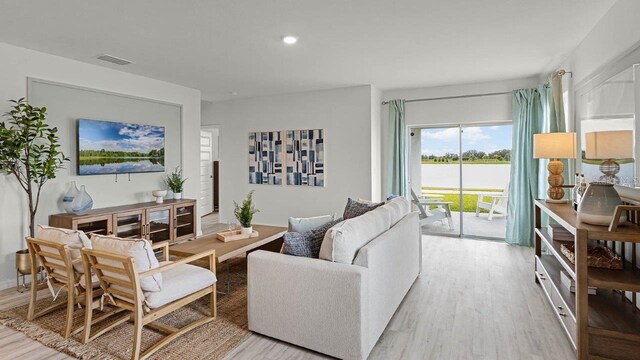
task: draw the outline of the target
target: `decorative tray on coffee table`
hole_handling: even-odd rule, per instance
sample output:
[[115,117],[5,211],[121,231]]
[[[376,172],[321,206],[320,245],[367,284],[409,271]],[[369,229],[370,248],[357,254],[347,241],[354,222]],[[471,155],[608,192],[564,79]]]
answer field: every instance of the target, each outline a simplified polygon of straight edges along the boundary
[[253,230],[251,234],[242,234],[241,230],[233,230],[231,231],[226,231],[218,233],[217,234],[217,238],[222,241],[225,242],[229,242],[233,241],[246,239],[250,238],[254,238],[259,236],[259,232],[255,230]]

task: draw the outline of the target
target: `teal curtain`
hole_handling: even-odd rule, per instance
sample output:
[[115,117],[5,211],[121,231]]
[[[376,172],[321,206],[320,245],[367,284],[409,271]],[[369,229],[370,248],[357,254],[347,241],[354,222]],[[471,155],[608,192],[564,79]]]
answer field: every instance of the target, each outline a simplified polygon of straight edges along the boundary
[[391,146],[389,166],[390,166],[388,173],[389,175],[388,183],[389,187],[387,195],[391,195],[406,196],[408,183],[407,166],[407,143],[406,132],[405,109],[405,100],[391,100],[389,103],[389,126],[390,140],[389,142]]
[[539,132],[544,119],[544,110],[541,92],[546,93],[545,86],[534,89],[523,89],[514,91],[512,104],[513,118],[511,168],[506,236],[506,240],[509,244],[527,246],[533,246],[534,241],[533,224],[534,199],[538,197],[538,165],[537,160],[533,158],[533,135]]

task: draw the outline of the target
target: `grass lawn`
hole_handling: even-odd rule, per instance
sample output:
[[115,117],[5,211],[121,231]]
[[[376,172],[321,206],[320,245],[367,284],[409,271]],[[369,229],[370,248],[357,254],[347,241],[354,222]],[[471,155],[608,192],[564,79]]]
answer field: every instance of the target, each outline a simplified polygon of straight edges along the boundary
[[[479,159],[474,160],[463,160],[463,164],[482,164],[493,165],[500,164],[509,165],[511,161],[504,160],[486,159],[488,160]],[[460,161],[441,162],[437,162],[434,160],[422,160],[421,162],[422,164],[439,165],[443,165],[458,164]]]
[[[446,193],[442,193],[438,194],[437,190],[459,191],[460,189],[439,187],[423,187],[422,190],[429,190],[429,193],[434,194],[442,195],[445,197],[437,199],[439,200],[453,203],[450,205],[451,211],[460,212],[460,197],[459,193],[450,194]],[[476,209],[476,204],[478,200],[478,194],[463,194],[463,212],[471,212],[475,213]],[[501,193],[504,189],[495,189],[465,188],[464,191],[496,192],[497,194]],[[481,209],[481,213],[488,213],[489,210]],[[488,196],[485,201],[489,200]]]

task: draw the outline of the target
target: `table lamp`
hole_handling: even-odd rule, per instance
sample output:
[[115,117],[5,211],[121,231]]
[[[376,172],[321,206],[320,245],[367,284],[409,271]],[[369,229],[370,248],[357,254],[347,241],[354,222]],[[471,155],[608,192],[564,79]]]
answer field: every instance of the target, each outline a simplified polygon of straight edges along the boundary
[[549,163],[547,168],[550,174],[548,177],[549,188],[547,192],[548,196],[547,202],[559,203],[563,203],[568,201],[563,199],[565,193],[563,188],[564,180],[562,173],[564,169],[564,164],[557,159],[576,159],[576,135],[573,131],[567,133],[554,133],[534,134],[534,158],[539,159],[553,159]]
[[616,184],[620,181],[616,175],[620,170],[620,166],[616,159],[624,159],[633,157],[633,130],[619,130],[617,131],[606,131],[590,132],[585,134],[586,146],[586,152],[585,157],[588,159],[598,159],[603,160],[598,169],[603,173],[599,180],[604,182]]

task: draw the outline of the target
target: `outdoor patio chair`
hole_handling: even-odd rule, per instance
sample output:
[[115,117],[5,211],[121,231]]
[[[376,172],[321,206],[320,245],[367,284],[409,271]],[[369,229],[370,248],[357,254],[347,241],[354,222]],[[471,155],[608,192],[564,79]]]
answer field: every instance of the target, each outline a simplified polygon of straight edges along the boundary
[[[411,190],[412,202],[418,208],[419,214],[420,226],[424,226],[439,221],[447,219],[450,230],[454,229],[450,206],[453,202],[449,202],[436,200],[419,199],[413,190]],[[436,209],[430,209],[432,206],[436,206]]]
[[[481,208],[489,211],[488,220],[492,220],[495,213],[507,215],[507,211],[508,199],[509,183],[508,182],[505,188],[502,193],[479,193],[477,202],[476,207],[476,217],[479,217],[480,212]],[[489,198],[489,201],[485,201],[485,198]]]

